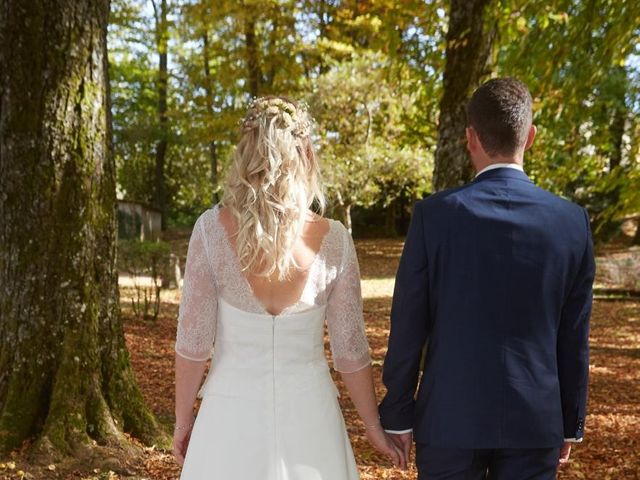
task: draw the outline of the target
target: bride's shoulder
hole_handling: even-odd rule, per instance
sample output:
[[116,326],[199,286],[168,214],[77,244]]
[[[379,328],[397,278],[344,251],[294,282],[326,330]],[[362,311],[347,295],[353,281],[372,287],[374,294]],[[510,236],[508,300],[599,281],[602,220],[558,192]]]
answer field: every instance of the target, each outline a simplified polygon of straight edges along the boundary
[[314,231],[315,235],[327,238],[329,242],[337,240],[343,240],[346,229],[340,221],[327,217],[326,217],[314,212],[310,212],[310,220],[307,225]]
[[344,264],[348,256],[350,244],[350,235],[346,227],[338,220],[326,217],[319,217],[326,230],[322,242],[321,251],[324,255],[327,263],[339,267]]
[[215,214],[214,209],[215,211],[215,206],[210,208],[209,208],[201,212],[196,219],[195,224],[202,223],[203,223],[212,219]]
[[197,218],[194,225],[194,228],[200,228],[208,236],[217,231],[220,213],[220,208],[221,208],[219,204],[216,204],[211,207],[203,211]]
[[333,232],[335,236],[340,238],[342,241],[347,240],[351,236],[348,230],[340,220],[333,219],[331,218],[327,218],[330,225],[330,231]]

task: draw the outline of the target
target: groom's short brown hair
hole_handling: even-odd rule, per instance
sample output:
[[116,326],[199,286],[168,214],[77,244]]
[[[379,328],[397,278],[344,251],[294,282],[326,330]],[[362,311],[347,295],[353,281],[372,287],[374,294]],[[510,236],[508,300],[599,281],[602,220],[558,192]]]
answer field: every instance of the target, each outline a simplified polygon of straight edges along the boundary
[[467,111],[467,124],[475,130],[482,145],[487,154],[491,156],[499,155],[510,156],[525,144],[532,121],[532,98],[527,86],[522,82],[513,78],[506,77],[492,79],[480,86],[473,94],[468,104]]

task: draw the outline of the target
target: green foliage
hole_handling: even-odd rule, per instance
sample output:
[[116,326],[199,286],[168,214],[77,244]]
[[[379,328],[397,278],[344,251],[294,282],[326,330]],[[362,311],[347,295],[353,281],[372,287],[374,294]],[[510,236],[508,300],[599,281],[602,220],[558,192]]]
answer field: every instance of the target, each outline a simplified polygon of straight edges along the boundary
[[[337,0],[186,0],[170,2],[169,31],[169,143],[166,172],[171,222],[188,222],[221,197],[224,175],[238,135],[237,125],[251,96],[272,93],[307,99],[318,124],[316,143],[332,205],[343,210],[356,206],[385,205],[400,201],[405,205],[429,192],[444,68],[449,1],[383,0],[360,2]],[[533,94],[538,137],[526,158],[527,170],[539,185],[588,206],[597,233],[605,238],[622,216],[640,212],[640,177],[638,136],[640,3],[621,0],[554,0],[547,2],[501,0],[488,21],[498,29],[489,76],[513,75],[527,82]],[[120,196],[152,204],[155,146],[158,139],[156,78],[157,62],[154,20],[147,0],[114,0],[110,33],[110,53],[115,145]]]
[[640,4],[636,2],[594,0],[586,1],[555,0],[544,4],[520,1],[507,2],[501,20],[504,33],[497,54],[497,74],[518,76],[528,84],[534,97],[535,122],[538,127],[538,137],[527,159],[530,173],[540,185],[587,206],[594,218],[595,233],[605,237],[611,230],[607,227],[613,219],[640,210],[637,196],[639,161],[632,145],[637,144],[637,116],[639,105],[637,82]]
[[[171,273],[170,246],[167,242],[128,240],[119,240],[117,261],[119,271],[124,272],[130,276],[133,282],[134,295],[131,299],[131,305],[134,313],[139,319],[155,321],[159,315],[160,305],[160,299],[163,283],[167,281]],[[147,279],[151,279],[150,285]]]
[[154,51],[152,32],[153,28],[152,21],[144,11],[145,1],[115,0],[112,5],[109,33],[110,84],[113,122],[113,142],[117,168],[118,191],[121,197],[152,204],[154,169],[154,144],[159,135],[156,114],[158,98],[155,87],[156,71],[150,53]]
[[353,56],[352,60],[332,63],[331,68],[317,79],[315,91],[311,99],[311,108],[318,123],[318,136],[319,154],[322,159],[325,183],[331,200],[341,207],[362,206],[367,207],[380,200],[387,205],[407,191],[414,196],[421,195],[429,189],[432,157],[429,151],[414,143],[412,132],[405,125],[405,119],[415,117],[417,108],[416,95],[403,84],[401,76],[391,76],[389,62],[383,54],[371,52]]

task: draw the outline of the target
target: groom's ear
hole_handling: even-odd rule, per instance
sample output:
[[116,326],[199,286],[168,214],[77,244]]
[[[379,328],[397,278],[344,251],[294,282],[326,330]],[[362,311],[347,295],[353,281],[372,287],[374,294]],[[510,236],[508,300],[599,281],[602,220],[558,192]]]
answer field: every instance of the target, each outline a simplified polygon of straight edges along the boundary
[[470,153],[474,153],[477,149],[479,140],[475,131],[471,125],[465,128],[465,132],[467,143],[467,148]]
[[532,124],[530,127],[525,145],[525,146],[524,150],[528,150],[532,145],[534,141],[537,131],[537,130],[536,126]]

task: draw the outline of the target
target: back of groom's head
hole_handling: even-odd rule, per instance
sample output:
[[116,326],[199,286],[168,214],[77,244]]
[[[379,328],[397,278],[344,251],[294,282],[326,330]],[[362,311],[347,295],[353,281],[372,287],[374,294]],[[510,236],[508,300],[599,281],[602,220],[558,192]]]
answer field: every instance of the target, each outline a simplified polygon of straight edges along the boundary
[[527,86],[522,82],[516,79],[507,77],[491,79],[479,87],[473,94],[468,104],[467,111],[467,120],[468,126],[474,129],[483,148],[489,156],[511,156],[525,145],[532,123],[532,98]]

